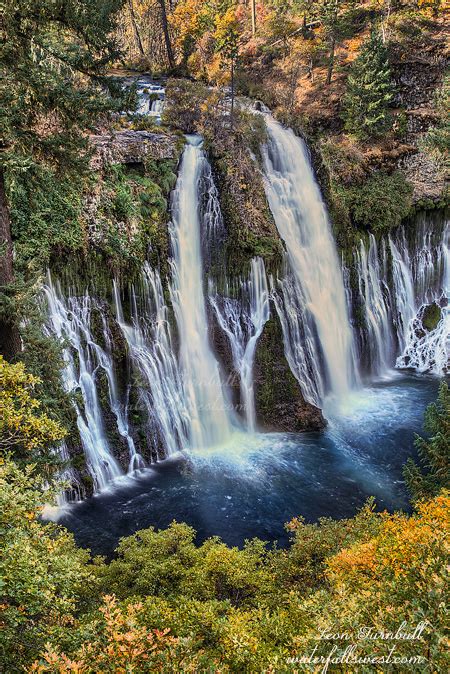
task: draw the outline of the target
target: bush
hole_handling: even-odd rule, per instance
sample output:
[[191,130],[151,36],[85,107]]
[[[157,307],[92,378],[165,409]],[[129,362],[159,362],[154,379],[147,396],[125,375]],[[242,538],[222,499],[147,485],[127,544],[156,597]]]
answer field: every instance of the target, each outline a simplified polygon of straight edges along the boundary
[[403,219],[407,217],[410,212],[412,204],[412,188],[400,171],[396,171],[392,174],[377,173],[363,183],[362,185],[343,189],[341,193],[351,215],[352,221],[358,226],[375,231],[385,231],[400,224]]
[[407,486],[413,500],[425,499],[437,495],[442,488],[450,489],[450,464],[448,448],[448,440],[450,436],[450,392],[447,384],[444,380],[440,386],[437,402],[430,405],[427,409],[425,416],[424,430],[429,434],[429,438],[416,437],[415,444],[419,454],[419,465],[410,458],[407,462],[403,472]]

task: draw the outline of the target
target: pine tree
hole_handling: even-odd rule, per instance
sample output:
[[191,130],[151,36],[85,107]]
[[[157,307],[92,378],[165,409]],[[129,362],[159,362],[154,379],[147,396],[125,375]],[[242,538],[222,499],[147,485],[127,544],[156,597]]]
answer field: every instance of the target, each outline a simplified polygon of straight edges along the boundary
[[428,406],[425,416],[424,430],[429,434],[430,438],[424,438],[417,436],[415,444],[419,454],[420,465],[418,465],[410,458],[407,462],[404,469],[404,477],[409,491],[413,500],[426,499],[436,496],[442,488],[450,489],[450,391],[447,383],[443,381],[440,386],[437,402]]
[[117,106],[120,99],[119,87],[104,75],[107,66],[119,56],[115,41],[111,36],[115,30],[117,13],[124,0],[5,0],[2,4],[1,40],[0,55],[2,70],[0,90],[0,351],[10,360],[20,348],[20,340],[14,314],[14,289],[13,246],[7,185],[18,176],[36,181],[40,167],[52,168],[56,178],[71,171],[79,173],[87,163],[87,149],[86,132],[102,114]]
[[343,103],[345,129],[359,138],[370,138],[380,135],[390,127],[390,117],[388,109],[393,97],[393,92],[387,50],[379,34],[373,31],[370,37],[363,45],[360,53],[353,64],[347,82],[347,91]]

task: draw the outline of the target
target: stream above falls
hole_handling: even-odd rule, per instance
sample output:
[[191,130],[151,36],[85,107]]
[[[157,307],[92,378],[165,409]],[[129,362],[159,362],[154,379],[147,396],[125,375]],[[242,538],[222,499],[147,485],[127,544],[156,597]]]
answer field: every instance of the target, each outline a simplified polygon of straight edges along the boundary
[[284,546],[288,538],[283,524],[295,516],[303,516],[308,523],[323,517],[342,518],[352,516],[370,495],[374,495],[379,509],[408,509],[407,497],[402,479],[402,467],[409,455],[414,455],[414,434],[422,431],[424,409],[436,397],[439,379],[433,376],[394,372],[390,379],[381,380],[353,394],[338,408],[329,403],[326,412],[329,425],[323,433],[286,434],[236,434],[224,445],[213,449],[179,453],[115,484],[111,491],[105,491],[60,513],[59,522],[73,532],[78,543],[99,554],[111,555],[120,538],[146,527],[165,528],[174,520],[192,525],[197,530],[199,542],[216,534],[228,544],[241,546],[246,539],[257,537]]

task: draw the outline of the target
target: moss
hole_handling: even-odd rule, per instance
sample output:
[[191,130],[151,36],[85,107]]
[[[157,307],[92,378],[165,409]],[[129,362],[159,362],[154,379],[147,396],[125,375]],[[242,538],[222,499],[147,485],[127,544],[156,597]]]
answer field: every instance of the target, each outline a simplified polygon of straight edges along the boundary
[[258,381],[255,388],[255,399],[258,415],[265,423],[270,425],[277,413],[277,409],[279,405],[291,404],[300,398],[298,383],[289,368],[285,360],[281,329],[277,318],[271,318],[265,325],[263,335],[258,343],[255,361],[258,374]]
[[426,306],[423,313],[422,320],[422,324],[425,329],[430,332],[436,328],[442,317],[442,312],[440,307],[435,303]]

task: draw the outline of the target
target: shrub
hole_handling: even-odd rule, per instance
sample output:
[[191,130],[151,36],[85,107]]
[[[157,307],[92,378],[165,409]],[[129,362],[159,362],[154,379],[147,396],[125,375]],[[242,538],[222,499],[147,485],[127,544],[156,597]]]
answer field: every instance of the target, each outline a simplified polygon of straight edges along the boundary
[[347,188],[342,191],[343,198],[350,212],[353,222],[358,226],[375,231],[384,231],[399,225],[404,218],[410,213],[412,202],[412,188],[400,171],[396,171],[392,174],[376,173],[361,185]]

